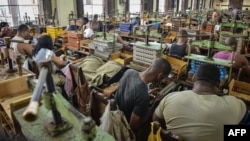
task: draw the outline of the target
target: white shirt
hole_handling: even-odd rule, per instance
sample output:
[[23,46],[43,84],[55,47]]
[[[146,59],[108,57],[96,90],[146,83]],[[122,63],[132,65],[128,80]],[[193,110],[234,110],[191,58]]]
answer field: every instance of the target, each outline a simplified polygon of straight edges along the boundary
[[86,29],[90,28],[90,26],[89,21],[88,23],[82,26],[82,30],[85,31]]
[[220,25],[215,25],[214,32],[215,34],[215,32],[220,30]]
[[88,28],[89,29],[84,30],[84,38],[90,38],[93,34],[94,36],[94,31],[92,29]]
[[[11,42],[10,47],[13,48],[14,51],[16,55],[23,55],[18,51],[17,47],[18,43],[14,42]],[[17,36],[16,35],[13,39],[13,40],[24,41],[24,38]]]

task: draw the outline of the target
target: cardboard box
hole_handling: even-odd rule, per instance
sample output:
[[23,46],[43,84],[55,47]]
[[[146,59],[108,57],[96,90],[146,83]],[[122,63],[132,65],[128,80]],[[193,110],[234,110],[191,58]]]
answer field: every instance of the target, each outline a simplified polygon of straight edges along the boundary
[[232,79],[229,85],[229,95],[232,95],[244,100],[250,102],[250,83],[248,83],[240,81],[233,79]]
[[113,60],[123,65],[127,65],[128,64],[133,60],[133,56],[128,54],[117,52],[119,53],[115,53],[111,54],[111,60]]
[[161,58],[167,59],[170,64],[171,64],[172,70],[171,72],[175,73],[176,75],[177,73],[177,79],[179,79],[185,72],[186,74],[187,68],[187,62],[181,60],[165,55]]
[[69,31],[67,33],[68,38],[73,38],[82,39],[83,37],[82,33],[81,32]]

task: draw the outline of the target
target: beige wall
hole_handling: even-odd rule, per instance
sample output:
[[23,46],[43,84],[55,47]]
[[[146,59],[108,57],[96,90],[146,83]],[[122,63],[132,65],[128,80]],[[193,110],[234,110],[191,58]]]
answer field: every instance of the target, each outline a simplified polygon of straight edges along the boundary
[[56,16],[59,21],[59,26],[64,26],[68,25],[68,20],[70,12],[73,11],[74,15],[75,14],[77,13],[76,2],[77,1],[67,0],[51,0],[52,2],[52,7],[53,11],[56,6],[57,10],[57,16]]
[[210,1],[211,0],[206,0],[205,7],[205,9],[209,9]]
[[[220,2],[220,0],[214,0],[214,8],[219,9],[228,9],[229,1],[230,0],[223,0],[223,2]],[[250,0],[243,0],[243,9],[244,11],[246,7],[250,8]]]
[[214,0],[214,4],[213,7],[217,9],[228,9],[229,0],[223,0],[223,2],[220,2],[220,0]]
[[244,11],[246,7],[247,8],[250,9],[250,0],[244,0],[243,3],[243,9]]
[[125,8],[125,4],[120,4],[119,2],[121,1],[117,0],[116,1],[116,9],[118,9],[119,14],[125,13],[124,12]]

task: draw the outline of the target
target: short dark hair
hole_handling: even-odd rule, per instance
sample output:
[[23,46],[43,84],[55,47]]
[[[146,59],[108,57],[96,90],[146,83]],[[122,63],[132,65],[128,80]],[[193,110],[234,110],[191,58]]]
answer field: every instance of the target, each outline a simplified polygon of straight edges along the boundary
[[188,36],[188,32],[185,30],[183,29],[178,32],[178,37],[187,37]]
[[235,51],[237,47],[237,39],[234,37],[227,37],[225,40],[225,44],[231,47],[231,50]]
[[110,24],[110,26],[109,24],[107,28],[109,32],[111,30],[114,29],[114,25]]
[[82,17],[84,18],[82,19],[88,23],[89,21],[90,20],[86,17]]
[[46,34],[47,35],[43,35],[39,38],[38,39],[37,45],[36,43],[34,50],[33,48],[33,50],[32,55],[34,56],[38,53],[41,48],[45,48],[51,50],[53,50],[53,42],[51,36]]
[[218,68],[219,67],[217,67],[213,64],[205,63],[207,64],[203,64],[199,66],[197,71],[195,75],[195,81],[204,81],[208,83],[213,86],[216,86],[220,81],[220,72]]
[[21,24],[20,26],[19,24],[17,31],[20,33],[27,31],[29,31],[29,27],[25,24]]
[[163,73],[165,75],[169,75],[169,74],[171,70],[171,66],[169,62],[165,59],[161,58],[158,58],[154,60],[151,66],[151,72],[156,73]]
[[0,30],[3,26],[4,27],[9,24],[6,22],[1,22],[0,25]]

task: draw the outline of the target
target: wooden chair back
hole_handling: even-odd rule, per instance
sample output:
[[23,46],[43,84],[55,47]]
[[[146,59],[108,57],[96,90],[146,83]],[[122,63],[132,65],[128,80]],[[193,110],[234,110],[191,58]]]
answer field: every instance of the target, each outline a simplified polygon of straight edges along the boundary
[[100,119],[105,110],[106,105],[108,104],[108,100],[111,100],[111,110],[116,110],[117,107],[116,106],[115,100],[110,98],[110,97],[107,96],[102,93],[99,92],[93,89],[91,92],[90,105],[90,114],[93,119],[98,126],[100,125]]
[[39,75],[39,70],[37,65],[35,61],[33,59],[29,58],[27,58],[28,62],[28,69],[33,72],[36,76],[37,79]]

